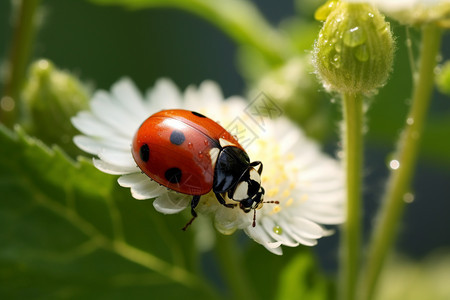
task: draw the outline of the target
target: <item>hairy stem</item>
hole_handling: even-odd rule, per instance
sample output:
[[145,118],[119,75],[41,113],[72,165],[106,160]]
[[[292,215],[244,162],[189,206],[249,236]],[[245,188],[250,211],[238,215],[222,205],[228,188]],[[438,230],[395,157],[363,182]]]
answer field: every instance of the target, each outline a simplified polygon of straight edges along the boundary
[[360,299],[372,299],[375,291],[379,276],[387,255],[393,244],[399,221],[402,216],[406,201],[405,196],[408,197],[415,168],[422,133],[433,90],[434,78],[434,72],[440,47],[441,37],[441,32],[433,23],[422,27],[422,36],[420,58],[418,66],[418,73],[415,77],[411,107],[407,119],[405,128],[401,136],[395,156],[396,166],[392,170],[377,221],[368,249],[367,265],[362,274],[362,280]]
[[341,286],[340,284],[341,292],[340,296],[342,300],[350,300],[354,299],[358,269],[360,261],[361,231],[361,194],[362,176],[363,128],[363,100],[361,95],[353,94],[343,94],[343,117],[344,121],[343,138],[343,143],[344,159],[346,175],[347,207],[346,211],[347,217],[347,222],[343,225],[341,247]]

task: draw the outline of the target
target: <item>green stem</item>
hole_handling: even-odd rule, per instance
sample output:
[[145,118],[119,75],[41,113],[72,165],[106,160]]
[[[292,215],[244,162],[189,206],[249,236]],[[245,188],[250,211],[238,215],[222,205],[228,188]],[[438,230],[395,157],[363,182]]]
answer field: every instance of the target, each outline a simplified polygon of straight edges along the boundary
[[10,127],[15,123],[20,108],[18,99],[25,75],[26,69],[31,51],[34,35],[36,28],[35,16],[40,0],[23,0],[19,2],[18,12],[14,26],[13,39],[11,45],[9,59],[6,64],[6,71],[3,95],[0,101],[0,122]]
[[361,193],[362,177],[361,173],[362,169],[363,135],[363,100],[361,95],[353,94],[343,94],[343,108],[344,130],[343,146],[346,175],[347,205],[347,221],[343,226],[341,248],[341,273],[340,280],[342,281],[340,299],[350,300],[354,299],[356,283],[360,258],[361,230]]
[[219,28],[239,44],[248,45],[255,47],[274,62],[281,62],[289,49],[287,41],[281,34],[268,23],[253,3],[248,1],[240,0],[213,1],[209,0],[162,0],[140,1],[117,0],[113,1],[95,0],[90,1],[100,4],[119,4],[134,8],[151,7],[172,7],[188,11],[205,19]]
[[394,159],[398,161],[399,166],[392,170],[377,221],[369,246],[367,265],[362,274],[362,279],[360,299],[372,299],[374,294],[379,276],[386,257],[394,241],[399,221],[402,216],[406,201],[405,196],[409,193],[416,162],[422,133],[433,90],[434,78],[434,72],[440,47],[441,37],[441,32],[433,23],[422,27],[421,55],[418,67],[418,72],[414,86],[411,108],[407,118],[407,124],[401,137]]
[[246,272],[239,249],[236,248],[234,236],[227,236],[219,234],[217,237],[216,253],[223,272],[222,272],[228,285],[233,292],[232,299],[241,300],[251,300],[256,299],[251,284],[252,282],[246,274]]

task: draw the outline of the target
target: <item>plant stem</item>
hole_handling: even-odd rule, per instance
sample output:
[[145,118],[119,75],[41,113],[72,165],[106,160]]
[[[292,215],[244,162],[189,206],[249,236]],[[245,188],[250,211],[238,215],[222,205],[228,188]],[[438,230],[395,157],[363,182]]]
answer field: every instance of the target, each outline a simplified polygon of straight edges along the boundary
[[341,247],[341,274],[340,279],[342,282],[341,287],[341,299],[350,300],[354,299],[356,283],[360,258],[361,230],[361,193],[362,175],[363,129],[363,100],[361,95],[355,94],[343,94],[343,117],[344,121],[343,138],[343,147],[346,176],[347,206],[346,212],[347,216],[347,222],[343,225]]
[[15,123],[20,108],[18,100],[30,54],[36,26],[35,17],[40,0],[23,0],[18,2],[18,12],[15,20],[13,38],[10,50],[9,59],[6,64],[6,71],[3,95],[0,101],[0,122],[10,127]]
[[374,294],[379,276],[386,257],[393,243],[397,230],[398,223],[401,218],[405,205],[405,196],[409,192],[415,168],[422,133],[433,90],[434,78],[434,72],[440,47],[441,37],[441,31],[433,24],[429,24],[422,27],[421,54],[416,79],[413,90],[412,105],[407,120],[407,124],[403,132],[398,145],[395,157],[399,164],[398,168],[392,170],[379,214],[369,246],[366,266],[362,275],[360,299],[372,299]]
[[233,292],[232,299],[243,300],[251,300],[256,299],[251,285],[251,281],[247,275],[241,257],[239,249],[236,248],[234,236],[227,236],[219,234],[217,236],[217,244],[215,248],[223,274],[228,285]]

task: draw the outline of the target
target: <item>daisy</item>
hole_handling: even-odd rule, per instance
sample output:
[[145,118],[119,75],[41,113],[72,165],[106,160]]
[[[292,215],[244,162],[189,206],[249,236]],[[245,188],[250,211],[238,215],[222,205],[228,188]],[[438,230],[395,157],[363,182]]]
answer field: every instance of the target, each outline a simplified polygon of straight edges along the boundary
[[113,85],[111,92],[99,91],[94,95],[90,105],[92,111],[82,111],[72,118],[73,125],[85,135],[74,136],[74,143],[83,150],[96,156],[93,160],[94,165],[103,172],[120,176],[117,181],[121,186],[130,188],[132,196],[137,199],[154,199],[153,204],[157,211],[167,214],[177,213],[189,207],[192,196],[174,192],[151,180],[136,165],[131,152],[131,142],[136,131],[144,120],[159,110],[181,108],[198,112],[215,120],[235,136],[246,150],[252,161],[262,161],[264,165],[262,176],[262,185],[266,191],[264,199],[265,204],[256,211],[256,226],[252,226],[254,219],[253,213],[246,213],[239,208],[231,209],[220,204],[212,192],[202,196],[196,212],[200,214],[212,215],[216,229],[224,234],[231,234],[238,229],[244,230],[247,235],[275,254],[282,254],[281,245],[293,247],[300,245],[314,246],[318,239],[331,233],[322,225],[334,225],[344,222],[344,202],[343,175],[339,162],[323,154],[317,144],[306,137],[300,129],[283,117],[275,119],[265,118],[250,112],[251,105],[260,105],[254,102],[250,104],[240,97],[229,97],[225,102],[219,87],[211,81],[205,81],[197,88],[190,86],[182,94],[171,81],[166,79],[159,79],[143,98],[130,79],[123,79]]
[[403,24],[416,25],[433,22],[438,22],[443,26],[448,28],[448,23],[450,19],[450,0],[394,0],[396,1],[388,0],[348,0],[348,2],[362,2],[369,3],[377,7],[379,10]]

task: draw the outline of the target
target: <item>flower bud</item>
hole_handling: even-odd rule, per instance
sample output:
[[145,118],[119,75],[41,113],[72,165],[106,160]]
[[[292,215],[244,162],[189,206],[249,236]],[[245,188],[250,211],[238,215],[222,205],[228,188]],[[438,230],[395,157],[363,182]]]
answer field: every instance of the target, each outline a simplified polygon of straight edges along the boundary
[[391,70],[393,59],[394,44],[390,27],[378,10],[367,4],[339,2],[333,2],[332,10],[326,13],[328,15],[315,44],[314,55],[314,61],[316,72],[327,90],[342,93],[355,93],[370,94],[375,92],[380,87],[384,85]]
[[48,144],[56,144],[60,146],[70,154],[78,153],[78,151],[72,142],[72,136],[76,134],[76,130],[70,122],[70,118],[79,111],[88,107],[88,101],[89,97],[86,89],[77,78],[66,72],[59,70],[48,60],[41,59],[33,63],[30,68],[26,84],[23,91],[23,97],[29,119],[28,126],[28,131]]

